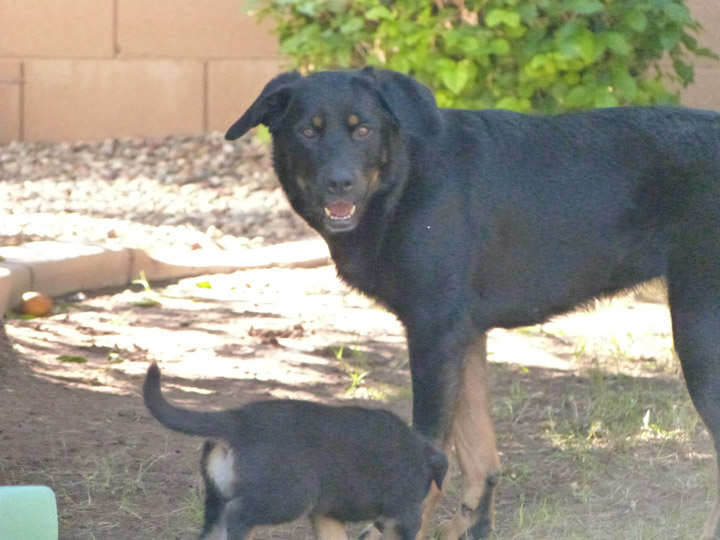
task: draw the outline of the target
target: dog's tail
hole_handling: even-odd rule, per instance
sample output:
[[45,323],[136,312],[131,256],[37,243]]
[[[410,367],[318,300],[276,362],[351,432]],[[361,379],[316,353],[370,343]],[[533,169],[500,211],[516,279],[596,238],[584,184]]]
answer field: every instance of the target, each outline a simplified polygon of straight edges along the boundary
[[148,369],[143,387],[143,397],[145,405],[150,412],[160,423],[173,430],[187,434],[210,438],[225,438],[232,432],[231,411],[221,411],[209,412],[197,411],[178,407],[168,402],[161,392],[160,379],[160,370],[155,362]]

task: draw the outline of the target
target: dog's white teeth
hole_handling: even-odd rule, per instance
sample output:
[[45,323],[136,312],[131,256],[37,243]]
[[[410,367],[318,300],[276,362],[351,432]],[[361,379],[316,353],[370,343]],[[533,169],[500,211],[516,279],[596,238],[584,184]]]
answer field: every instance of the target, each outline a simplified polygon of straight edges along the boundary
[[356,210],[356,205],[347,205],[343,204],[341,205],[336,205],[335,211],[329,207],[324,207],[325,214],[332,220],[342,220],[347,219],[353,216]]

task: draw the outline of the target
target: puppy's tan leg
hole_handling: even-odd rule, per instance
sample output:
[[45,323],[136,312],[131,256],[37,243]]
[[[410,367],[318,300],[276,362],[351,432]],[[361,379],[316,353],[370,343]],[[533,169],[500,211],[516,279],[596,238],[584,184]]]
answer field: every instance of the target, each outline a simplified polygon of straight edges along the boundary
[[310,519],[315,535],[316,540],[347,540],[346,530],[344,525],[340,522],[331,518],[323,516],[311,516]]
[[[422,523],[420,530],[417,535],[417,540],[423,540],[429,537],[428,532],[431,521],[443,493],[433,482],[430,491],[423,504]],[[443,483],[443,490],[448,481],[449,473]],[[450,449],[451,448],[443,447],[444,450],[447,454]]]
[[442,540],[455,540],[472,527],[475,539],[486,538],[493,529],[493,494],[500,468],[493,425],[491,418],[486,378],[487,336],[484,334],[476,339],[468,349],[464,360],[463,379],[460,394],[457,399],[453,423],[452,438],[462,476],[462,489],[458,509],[452,519],[441,525],[440,534]]

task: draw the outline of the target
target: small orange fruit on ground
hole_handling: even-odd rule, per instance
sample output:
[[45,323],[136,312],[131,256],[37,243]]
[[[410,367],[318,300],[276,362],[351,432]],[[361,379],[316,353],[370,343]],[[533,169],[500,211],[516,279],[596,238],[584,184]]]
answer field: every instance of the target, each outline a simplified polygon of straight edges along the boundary
[[48,295],[34,291],[30,291],[23,294],[20,306],[20,310],[22,314],[37,316],[43,316],[49,314],[53,307],[53,299]]

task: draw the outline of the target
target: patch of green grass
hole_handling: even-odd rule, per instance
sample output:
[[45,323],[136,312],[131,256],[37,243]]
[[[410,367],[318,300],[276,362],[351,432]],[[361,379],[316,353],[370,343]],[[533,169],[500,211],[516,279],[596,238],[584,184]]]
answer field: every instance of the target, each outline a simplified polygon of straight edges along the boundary
[[[628,540],[696,540],[702,528],[704,519],[703,508],[685,508],[681,503],[671,509],[649,513],[634,506],[633,500],[627,500],[624,493],[614,493],[607,497],[600,497],[592,492],[589,486],[575,487],[570,499],[551,495],[538,499],[522,496],[511,518],[498,524],[495,540],[605,540],[609,538]],[[617,507],[627,507],[622,519],[617,518]]]
[[564,397],[564,405],[571,413],[558,416],[548,411],[548,427],[545,434],[558,448],[583,453],[588,446],[598,443],[615,448],[627,447],[635,442],[649,439],[668,440],[679,442],[687,441],[695,434],[700,424],[699,418],[681,388],[658,387],[657,381],[631,377],[610,375],[598,369],[588,371],[589,387],[580,392],[569,392]]
[[140,278],[133,280],[132,284],[141,286],[143,290],[141,295],[137,300],[133,300],[132,304],[139,307],[154,307],[162,304],[157,293],[153,291],[148,280],[146,278],[144,271],[140,271]]
[[340,345],[331,348],[334,356],[339,363],[341,363],[350,381],[346,394],[353,394],[365,382],[366,378],[370,373],[366,368],[366,360],[365,353],[356,346],[348,347],[344,345]]

